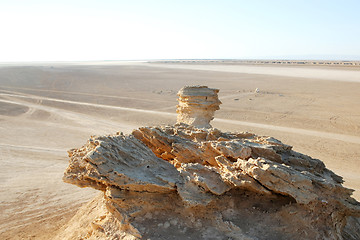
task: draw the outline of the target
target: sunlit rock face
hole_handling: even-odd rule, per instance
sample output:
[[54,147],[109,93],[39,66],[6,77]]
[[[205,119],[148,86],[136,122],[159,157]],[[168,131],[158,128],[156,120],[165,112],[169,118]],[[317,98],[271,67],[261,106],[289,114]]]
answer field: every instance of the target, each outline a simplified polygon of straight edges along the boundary
[[224,132],[210,127],[209,123],[220,103],[217,97],[218,90],[205,87],[185,87],[179,91],[178,123],[172,126],[140,127],[127,136],[120,133],[114,135],[91,137],[82,148],[69,150],[70,163],[64,174],[64,181],[82,187],[90,187],[100,190],[102,194],[83,207],[60,233],[57,239],[267,239],[359,239],[360,219],[360,204],[350,196],[353,191],[342,186],[342,178],[326,168],[323,162],[292,150],[291,146],[271,137],[261,136],[246,132],[238,133]]
[[215,111],[220,109],[219,106],[221,102],[218,98],[218,89],[209,88],[206,86],[187,86],[178,91],[178,100],[177,111],[178,115],[177,119],[177,123],[183,123],[197,127],[204,128],[211,128],[210,122],[214,117]]

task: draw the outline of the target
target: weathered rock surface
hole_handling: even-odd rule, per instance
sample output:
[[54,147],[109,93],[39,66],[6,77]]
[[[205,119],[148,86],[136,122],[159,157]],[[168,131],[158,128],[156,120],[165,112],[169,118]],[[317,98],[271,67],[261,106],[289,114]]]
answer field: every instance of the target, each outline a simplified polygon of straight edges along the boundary
[[178,115],[177,119],[177,123],[184,123],[198,127],[210,127],[210,122],[214,117],[214,112],[219,109],[221,102],[218,98],[218,94],[219,90],[206,87],[207,86],[188,86],[181,89],[178,93],[178,100],[177,111]]
[[[249,133],[224,133],[217,129],[191,126],[182,121],[173,126],[141,127],[129,135],[120,134],[97,137],[93,136],[82,148],[69,150],[70,164],[64,175],[64,181],[83,187],[91,187],[101,190],[103,194],[81,209],[68,226],[64,228],[57,239],[255,239],[358,239],[360,223],[360,203],[350,197],[353,191],[342,186],[342,178],[326,168],[321,161],[293,151],[291,147],[271,137],[264,137]],[[80,228],[75,233],[71,228]]]

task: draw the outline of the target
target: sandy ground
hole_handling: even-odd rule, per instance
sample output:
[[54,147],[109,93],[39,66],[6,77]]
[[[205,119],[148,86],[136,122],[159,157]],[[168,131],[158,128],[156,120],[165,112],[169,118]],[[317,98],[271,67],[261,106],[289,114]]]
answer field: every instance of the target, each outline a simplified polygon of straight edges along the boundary
[[[359,165],[360,147],[360,74],[359,69],[265,66],[236,66],[187,64],[131,63],[58,63],[24,64],[24,66],[0,65],[0,216],[0,239],[51,239],[59,228],[68,221],[82,204],[95,196],[96,191],[91,189],[80,189],[61,181],[62,174],[68,163],[66,150],[83,145],[90,135],[99,135],[121,131],[128,133],[134,128],[145,125],[173,124],[175,120],[176,93],[183,85],[206,85],[220,89],[221,109],[217,113],[213,126],[226,131],[250,131],[262,135],[274,136],[287,144],[293,145],[295,150],[323,160],[328,167],[345,178],[345,186],[355,189],[354,196],[360,201],[360,169]],[[254,93],[255,88],[259,88],[260,93]]]

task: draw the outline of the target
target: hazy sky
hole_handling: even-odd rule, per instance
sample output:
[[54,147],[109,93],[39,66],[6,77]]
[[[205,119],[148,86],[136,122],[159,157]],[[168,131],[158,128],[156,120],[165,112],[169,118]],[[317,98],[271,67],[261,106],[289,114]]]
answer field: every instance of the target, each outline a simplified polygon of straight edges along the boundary
[[354,0],[213,0],[39,0],[0,0],[0,61],[62,61],[85,60],[113,60],[199,58],[291,58],[360,59],[360,0]]

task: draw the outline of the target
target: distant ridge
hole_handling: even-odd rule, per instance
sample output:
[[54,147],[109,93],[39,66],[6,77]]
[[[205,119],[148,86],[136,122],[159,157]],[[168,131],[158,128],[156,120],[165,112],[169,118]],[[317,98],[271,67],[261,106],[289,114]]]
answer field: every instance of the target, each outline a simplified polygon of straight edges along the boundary
[[214,63],[237,64],[249,64],[260,65],[264,64],[279,65],[327,65],[356,66],[360,66],[360,61],[340,60],[293,60],[275,59],[269,60],[271,59],[247,60],[225,59],[175,59],[173,60],[154,60],[148,62],[165,63]]

